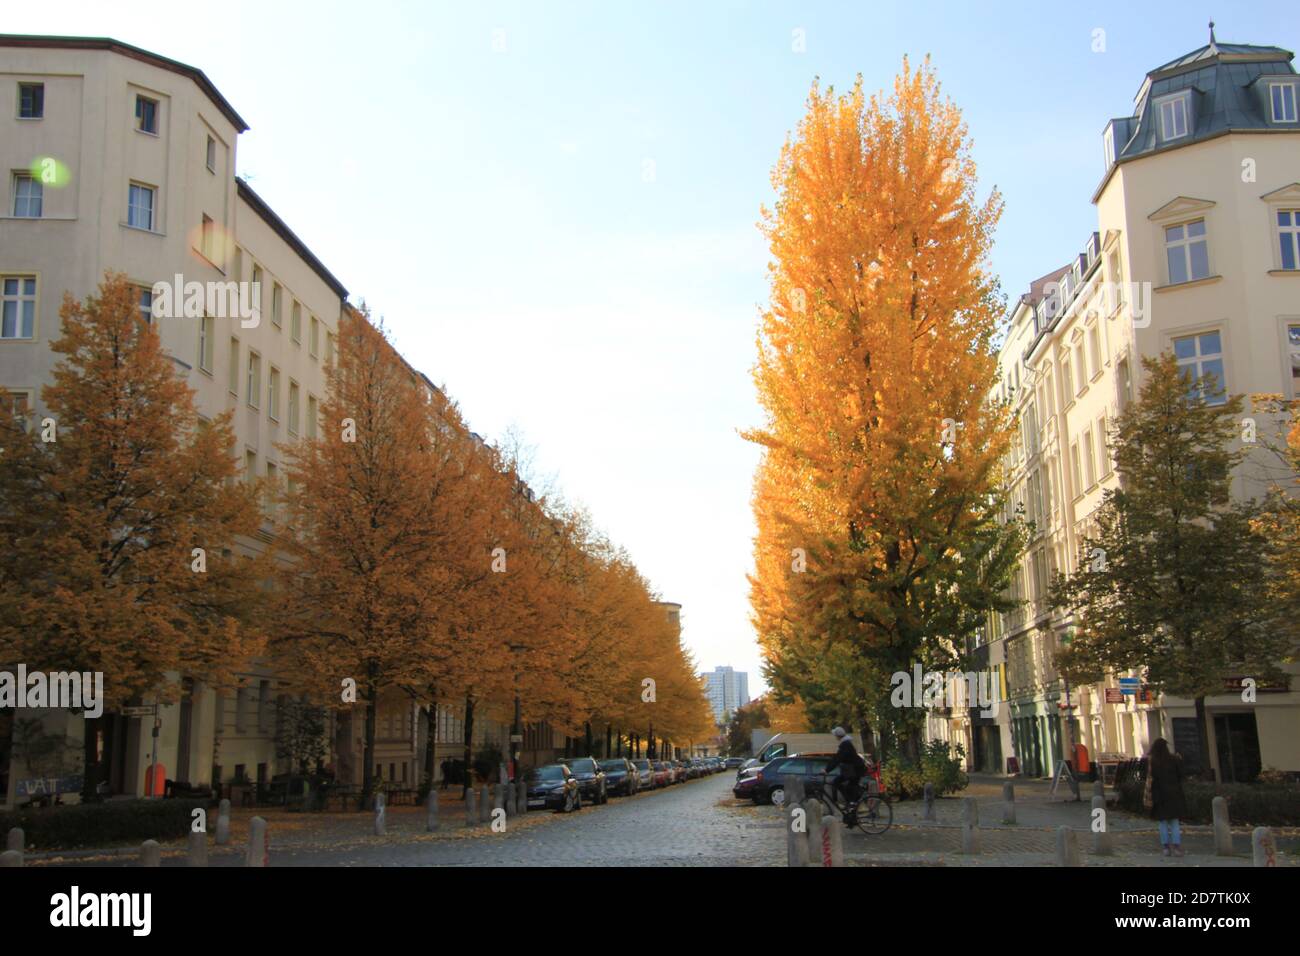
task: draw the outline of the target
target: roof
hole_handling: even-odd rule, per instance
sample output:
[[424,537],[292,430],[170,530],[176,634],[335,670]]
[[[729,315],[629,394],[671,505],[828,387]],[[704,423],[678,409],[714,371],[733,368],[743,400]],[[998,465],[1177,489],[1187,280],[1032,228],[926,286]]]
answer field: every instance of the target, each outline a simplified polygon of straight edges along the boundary
[[200,69],[111,38],[34,35],[0,34],[0,47],[73,49],[78,50],[102,50],[116,53],[188,77],[201,89],[239,133],[249,130],[248,125]]
[[[1176,149],[1235,131],[1268,132],[1295,132],[1295,126],[1279,127],[1271,122],[1265,111],[1265,92],[1255,86],[1257,79],[1268,76],[1295,76],[1294,53],[1281,47],[1217,42],[1211,29],[1211,42],[1148,72],[1137,94],[1133,115],[1112,119],[1115,156],[1093,198],[1095,202],[1116,167],[1124,162],[1167,149]],[[1166,142],[1158,136],[1158,111],[1154,104],[1165,96],[1190,90],[1188,135]]]
[[316,273],[345,302],[349,293],[342,284],[320,261],[303,242],[248,184],[243,178],[235,176],[239,197],[245,200],[259,215]]

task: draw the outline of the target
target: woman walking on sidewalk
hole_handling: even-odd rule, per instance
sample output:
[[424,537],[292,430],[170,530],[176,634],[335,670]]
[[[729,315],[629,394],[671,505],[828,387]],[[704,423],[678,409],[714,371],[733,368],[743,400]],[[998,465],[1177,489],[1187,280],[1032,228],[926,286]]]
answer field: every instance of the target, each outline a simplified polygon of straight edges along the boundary
[[1180,818],[1186,814],[1186,801],[1183,789],[1183,767],[1181,757],[1171,752],[1165,738],[1158,738],[1153,742],[1148,758],[1148,774],[1151,790],[1151,814],[1157,820],[1164,856],[1182,856]]

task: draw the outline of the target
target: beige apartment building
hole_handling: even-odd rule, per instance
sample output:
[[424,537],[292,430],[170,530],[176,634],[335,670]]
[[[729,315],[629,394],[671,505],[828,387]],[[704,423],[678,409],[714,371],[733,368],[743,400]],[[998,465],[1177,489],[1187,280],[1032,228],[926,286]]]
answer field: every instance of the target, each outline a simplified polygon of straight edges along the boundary
[[[1108,446],[1109,426],[1142,385],[1141,357],[1172,351],[1191,374],[1213,373],[1229,393],[1277,393],[1300,398],[1300,88],[1290,52],[1273,47],[1217,43],[1212,34],[1210,44],[1151,71],[1140,85],[1132,114],[1109,121],[1103,130],[1104,172],[1094,195],[1099,227],[1076,258],[1033,283],[1012,309],[994,397],[1014,403],[1020,432],[1007,462],[1013,507],[1035,526],[1012,590],[1025,607],[993,621],[977,652],[982,666],[993,669],[1006,697],[997,718],[962,727],[974,767],[1004,771],[1011,756],[1024,774],[1048,776],[1076,742],[1086,745],[1093,760],[1141,756],[1156,736],[1166,736],[1192,765],[1207,758],[1225,780],[1250,779],[1263,768],[1300,772],[1300,681],[1288,691],[1261,689],[1255,703],[1245,703],[1236,685],[1243,675],[1224,674],[1224,694],[1207,699],[1210,754],[1199,755],[1192,700],[1121,693],[1120,674],[1092,687],[1067,687],[1054,665],[1054,654],[1073,622],[1050,613],[1045,600],[1052,573],[1075,571],[1092,515],[1117,480]],[[1250,497],[1264,488],[1260,471],[1249,459],[1235,477],[1233,493]],[[1277,424],[1258,418],[1259,438]]]

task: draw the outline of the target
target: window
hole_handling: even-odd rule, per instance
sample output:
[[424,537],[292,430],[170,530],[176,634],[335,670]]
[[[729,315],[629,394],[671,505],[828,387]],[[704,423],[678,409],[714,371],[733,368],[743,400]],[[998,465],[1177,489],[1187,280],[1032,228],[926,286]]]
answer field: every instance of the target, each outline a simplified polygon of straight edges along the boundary
[[215,235],[215,228],[213,220],[205,214],[202,216],[201,237],[201,252],[210,262],[215,261],[215,243],[214,239]]
[[314,439],[317,434],[318,413],[317,408],[317,401],[315,397],[309,395],[307,407],[307,421],[306,425],[308,438]]
[[273,420],[279,421],[279,404],[278,397],[280,385],[280,371],[273,366],[269,369],[268,384],[268,415]]
[[238,378],[240,350],[239,340],[233,336],[230,340],[230,352],[228,382],[228,389],[231,394],[237,396],[238,394]]
[[150,231],[154,230],[155,188],[132,182],[129,188],[128,225],[137,228]]
[[40,83],[18,83],[19,105],[18,117],[24,119],[38,119],[43,118],[44,97],[44,85]]
[[1276,123],[1295,123],[1297,119],[1296,88],[1295,83],[1273,83],[1269,85],[1272,121]]
[[327,332],[325,337],[326,347],[326,351],[325,358],[326,362],[332,364],[334,360],[336,347],[334,334]]
[[[1174,350],[1180,371],[1184,371],[1190,376],[1189,395],[1201,394],[1207,403],[1212,405],[1223,404],[1226,400],[1224,366],[1220,332],[1214,331],[1174,339]],[[1212,375],[1214,379],[1213,387],[1205,378]]]
[[266,465],[266,475],[267,479],[265,495],[265,504],[269,511],[274,508],[276,495],[278,491],[278,469],[275,463],[268,461]]
[[288,429],[290,433],[296,435],[299,431],[299,387],[297,383],[290,380],[288,395]]
[[1177,139],[1188,134],[1187,98],[1184,94],[1159,103],[1162,139],[1166,141]]
[[1082,477],[1080,463],[1080,451],[1078,441],[1071,443],[1070,455],[1071,453],[1071,475],[1074,487],[1074,495],[1077,496],[1082,493]]
[[1128,361],[1126,357],[1117,363],[1116,383],[1117,387],[1119,408],[1123,410],[1131,400],[1131,380]]
[[282,326],[282,290],[278,283],[273,283],[272,294],[272,322],[277,328]]
[[1104,414],[1098,419],[1097,426],[1099,463],[1100,467],[1100,476],[1104,478],[1109,477],[1112,472],[1111,456],[1109,446],[1108,419]]
[[311,316],[309,322],[309,354],[313,357],[318,357],[319,327],[319,322],[315,316]]
[[1280,262],[1282,270],[1295,270],[1300,269],[1300,209],[1295,210],[1279,210],[1277,216],[1280,250]]
[[154,135],[158,134],[158,119],[159,105],[157,101],[141,95],[137,95],[135,109],[136,126],[137,130]]
[[1290,366],[1291,398],[1300,398],[1300,324],[1290,324],[1287,328],[1288,357]]
[[1085,488],[1092,488],[1096,483],[1096,472],[1091,429],[1085,429],[1081,439],[1080,449],[1084,468]]
[[1071,371],[1071,363],[1069,353],[1063,353],[1060,359],[1061,379],[1063,391],[1064,406],[1068,406],[1073,401],[1074,394]]
[[215,173],[216,171],[216,142],[212,136],[208,134],[206,142],[206,166],[209,171]]
[[260,395],[260,357],[257,353],[250,350],[247,368],[247,385],[246,389],[247,403],[250,407],[258,408]]
[[214,344],[214,319],[210,316],[204,316],[200,319],[199,328],[199,366],[203,371],[212,372],[212,367]]
[[1100,374],[1102,370],[1102,356],[1099,325],[1095,323],[1088,329],[1089,358],[1091,363],[1092,371],[1094,377]]
[[139,316],[143,322],[151,324],[153,319],[153,305],[152,301],[153,295],[151,287],[140,287],[139,292],[138,304]]
[[1114,151],[1113,128],[1109,125],[1104,132],[1103,138],[1104,160],[1105,166],[1108,170],[1114,161]]
[[34,326],[36,299],[36,280],[34,276],[5,276],[3,280],[0,302],[0,339],[29,339],[34,337]]
[[43,198],[43,184],[35,177],[25,174],[15,174],[14,179],[14,193],[13,216],[24,218],[40,218],[42,214]]
[[[256,463],[257,457],[256,452],[246,449],[245,458],[244,478],[247,483],[251,483],[255,481],[256,477]],[[240,688],[240,696],[242,697],[244,689]]]
[[1125,302],[1122,266],[1118,249],[1108,255],[1108,266],[1110,274],[1111,288],[1111,312],[1117,311]]
[[301,339],[301,305],[295,300],[292,307],[290,336],[293,342],[300,343]]
[[0,414],[9,419],[18,421],[25,430],[29,408],[27,392],[0,392]]
[[256,304],[256,311],[260,314],[263,302],[261,289],[262,285],[263,271],[258,265],[254,264],[252,271],[252,288],[250,291],[251,296]]
[[1170,285],[1205,278],[1209,275],[1208,250],[1205,221],[1201,219],[1187,223],[1165,228],[1165,239]]
[[1073,349],[1076,394],[1082,394],[1088,383],[1087,364],[1082,339],[1074,344]]

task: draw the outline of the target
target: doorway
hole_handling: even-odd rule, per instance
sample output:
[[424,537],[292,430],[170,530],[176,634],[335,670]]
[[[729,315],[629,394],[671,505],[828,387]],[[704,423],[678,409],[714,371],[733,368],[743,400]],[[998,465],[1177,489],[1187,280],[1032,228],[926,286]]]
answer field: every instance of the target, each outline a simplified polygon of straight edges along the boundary
[[1246,783],[1254,781],[1260,773],[1261,763],[1256,719],[1253,712],[1216,714],[1214,720],[1217,753],[1220,773],[1224,782]]

